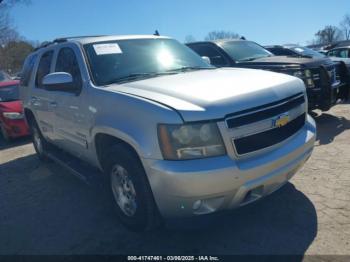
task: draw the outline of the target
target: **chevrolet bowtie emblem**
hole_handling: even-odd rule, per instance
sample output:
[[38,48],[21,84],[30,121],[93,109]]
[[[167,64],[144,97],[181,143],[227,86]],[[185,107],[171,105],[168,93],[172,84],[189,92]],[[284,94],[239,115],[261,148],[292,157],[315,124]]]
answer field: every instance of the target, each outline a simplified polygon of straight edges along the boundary
[[278,119],[275,119],[274,124],[275,127],[281,127],[286,125],[289,121],[289,116],[286,112],[286,114],[281,115],[276,118]]

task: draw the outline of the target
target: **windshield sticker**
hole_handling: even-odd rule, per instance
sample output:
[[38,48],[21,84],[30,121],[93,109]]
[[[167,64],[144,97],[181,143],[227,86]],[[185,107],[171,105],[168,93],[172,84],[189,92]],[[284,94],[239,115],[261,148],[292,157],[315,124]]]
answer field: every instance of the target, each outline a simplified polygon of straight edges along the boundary
[[97,55],[115,54],[121,54],[122,52],[122,51],[117,43],[112,43],[108,44],[97,44],[93,45],[95,51]]

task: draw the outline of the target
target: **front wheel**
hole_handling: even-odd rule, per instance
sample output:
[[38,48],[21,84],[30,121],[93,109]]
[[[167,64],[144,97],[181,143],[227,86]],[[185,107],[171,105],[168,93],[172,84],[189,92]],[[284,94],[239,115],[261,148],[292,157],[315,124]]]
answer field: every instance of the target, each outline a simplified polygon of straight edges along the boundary
[[133,231],[142,231],[155,229],[161,225],[161,218],[155,203],[149,183],[144,170],[140,161],[130,149],[122,145],[115,145],[108,153],[108,170],[110,178],[110,184],[112,193],[115,203],[117,214],[121,222],[127,227]]

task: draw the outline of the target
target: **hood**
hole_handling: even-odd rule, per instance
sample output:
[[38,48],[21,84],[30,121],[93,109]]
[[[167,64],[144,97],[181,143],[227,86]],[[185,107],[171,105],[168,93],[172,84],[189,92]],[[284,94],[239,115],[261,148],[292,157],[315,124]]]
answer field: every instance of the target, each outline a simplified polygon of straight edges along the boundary
[[251,67],[249,66],[260,67],[270,67],[268,66],[277,67],[303,66],[308,67],[318,67],[321,65],[328,65],[333,62],[328,58],[305,58],[301,57],[281,56],[269,56],[271,57],[260,58],[252,61],[239,63],[238,66],[246,66]]
[[22,102],[19,100],[15,100],[17,101],[4,102],[0,102],[0,112],[16,112],[21,113],[23,110]]
[[17,80],[7,80],[9,81],[5,80],[7,81],[0,81],[0,87],[4,87],[8,86],[17,85],[19,84],[19,81]]
[[105,87],[111,91],[115,91],[122,92],[145,98],[162,104],[174,109],[180,113],[184,121],[198,121],[224,118],[228,114],[247,109],[279,100],[301,92],[305,92],[305,88],[303,82],[297,78],[288,75],[258,70],[235,68],[223,68],[219,69],[203,70],[182,73],[164,76],[121,84],[116,84]]

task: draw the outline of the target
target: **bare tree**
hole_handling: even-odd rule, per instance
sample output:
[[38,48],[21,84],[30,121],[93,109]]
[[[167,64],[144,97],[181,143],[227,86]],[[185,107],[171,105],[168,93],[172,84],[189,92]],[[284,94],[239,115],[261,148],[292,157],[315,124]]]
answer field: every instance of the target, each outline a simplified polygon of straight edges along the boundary
[[25,41],[20,37],[15,28],[10,17],[9,13],[11,8],[16,4],[23,3],[27,4],[31,0],[0,0],[0,69],[5,70],[10,73],[14,73],[20,70],[23,62],[26,56],[33,50],[33,45]]
[[342,40],[342,33],[340,29],[338,27],[329,25],[324,28],[325,29],[320,30],[315,34],[316,38],[316,42],[319,44],[325,44],[325,45],[334,43],[334,42]]
[[25,41],[12,41],[1,47],[0,48],[0,68],[12,74],[17,72],[20,71],[25,58],[29,53],[33,51],[34,47],[29,43]]
[[9,11],[11,7],[12,7],[16,4],[24,3],[26,4],[30,3],[30,0],[0,0],[0,45],[4,45],[4,44],[14,40],[19,39],[19,36],[16,30],[13,25],[9,15]]
[[350,40],[350,14],[346,14],[340,24],[341,29],[345,38],[345,40]]
[[206,35],[205,40],[209,40],[226,39],[234,39],[239,38],[239,34],[233,32],[221,30],[216,30],[209,32],[207,36]]

